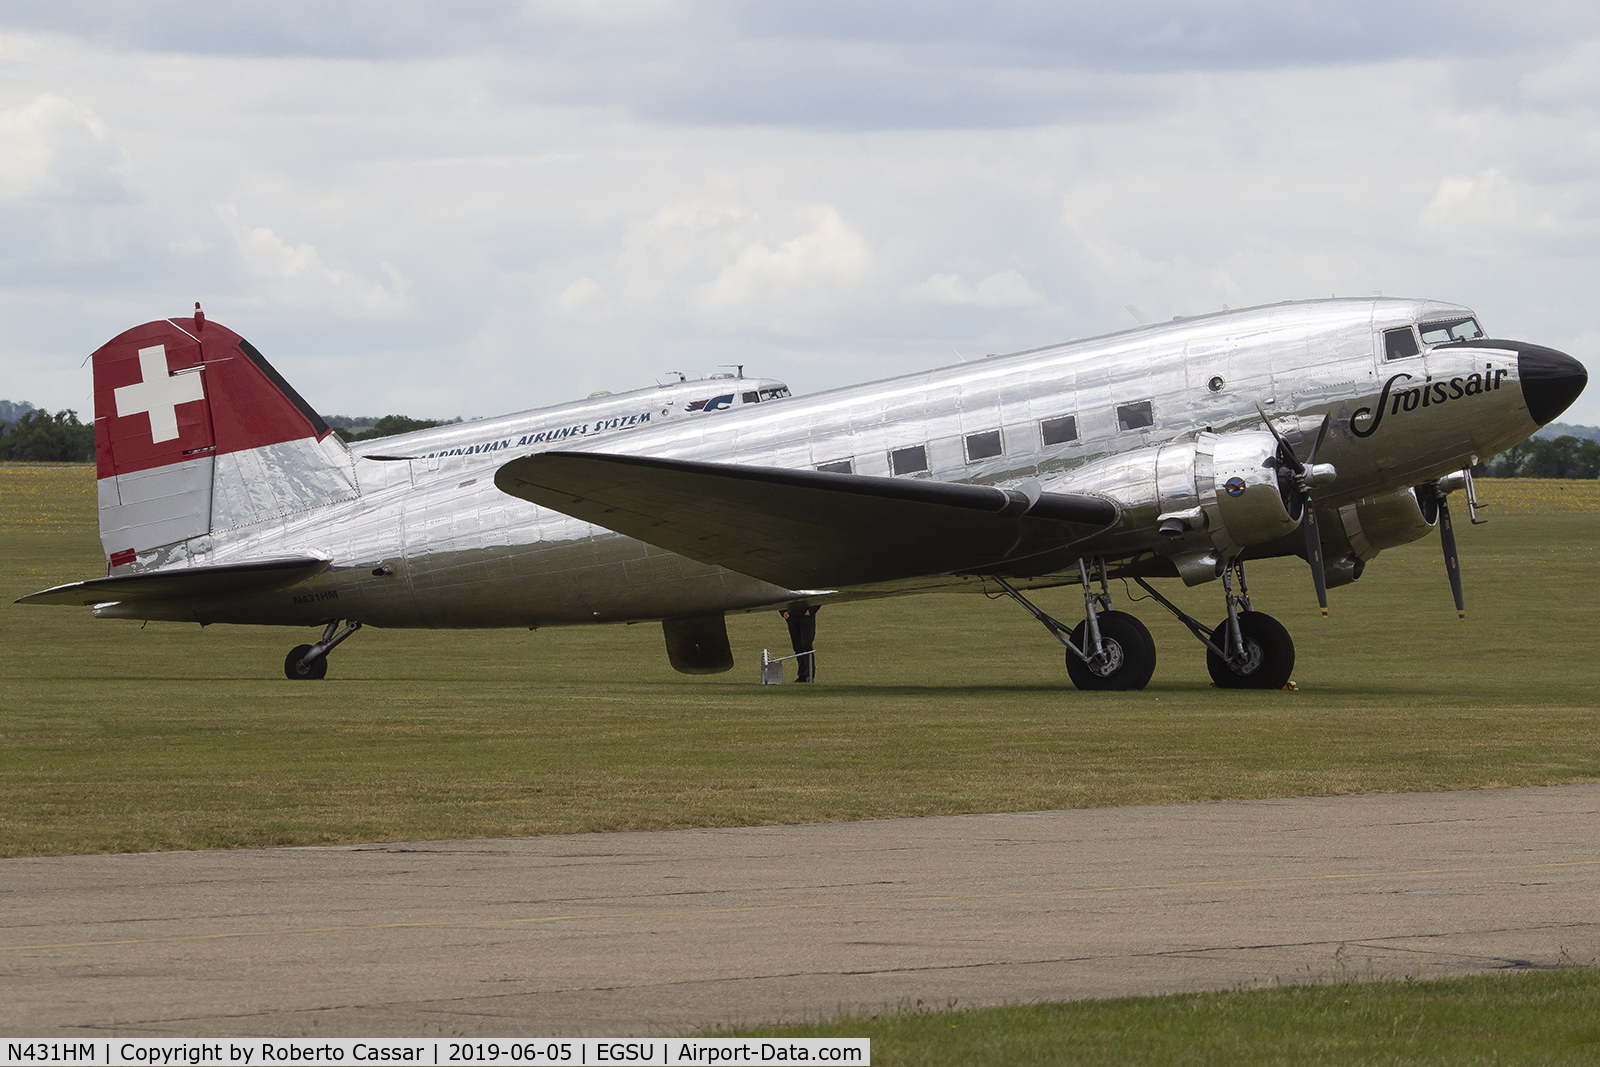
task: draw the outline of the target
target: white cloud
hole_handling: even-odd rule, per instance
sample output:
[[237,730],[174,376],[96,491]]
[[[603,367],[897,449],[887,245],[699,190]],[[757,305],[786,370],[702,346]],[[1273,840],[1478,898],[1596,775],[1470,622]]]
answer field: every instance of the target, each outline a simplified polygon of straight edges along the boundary
[[398,273],[386,264],[379,266],[388,276],[389,284],[363,279],[350,272],[327,266],[316,247],[307,243],[291,246],[268,227],[246,225],[239,219],[236,205],[226,204],[217,209],[234,234],[240,259],[250,274],[268,285],[268,296],[279,306],[309,310],[325,310],[373,314],[392,314],[404,309],[404,284]]
[[1537,199],[1495,167],[1469,177],[1446,177],[1440,181],[1437,192],[1418,217],[1417,228],[1424,240],[1453,253],[1486,254],[1503,249],[1507,242],[1542,237],[1558,232],[1560,225],[1548,205],[1534,203]]
[[655,211],[646,219],[629,221],[615,268],[629,303],[639,307],[680,307],[688,303],[693,291],[709,283],[757,233],[760,215],[741,204],[706,200],[670,204]]
[[89,109],[53,93],[41,93],[26,103],[0,109],[0,200],[52,199],[79,202],[120,201],[126,196],[124,155],[103,120]]
[[[869,281],[875,264],[871,248],[861,234],[850,227],[834,206],[785,203],[781,197],[769,213],[740,202],[702,200],[669,205],[628,226],[615,269],[623,301],[632,308],[670,315],[687,312],[705,327],[721,330],[739,326],[798,328],[810,333],[817,326],[816,317],[835,314],[852,303],[855,287]],[[768,215],[777,215],[782,221],[768,222]]]
[[1024,276],[1014,268],[984,276],[975,286],[957,274],[945,273],[934,274],[912,291],[917,295],[937,303],[992,308],[1017,308],[1037,305],[1044,302],[1044,298],[1034,291]]
[[583,277],[569,284],[556,295],[551,302],[553,309],[561,315],[590,319],[610,309],[612,302],[599,284],[589,277]]
[[[367,27],[359,4],[322,8],[289,0],[278,6],[189,5],[196,31],[180,40],[140,6],[104,39],[91,16],[32,35],[0,13],[0,345],[9,399],[80,408],[82,356],[124,327],[203,302],[212,317],[247,334],[318,406],[350,413],[407,409],[426,380],[428,414],[484,414],[649,382],[663,370],[751,362],[807,391],[947,362],[951,351],[1004,351],[1127,327],[1129,302],[1156,317],[1335,292],[1428,294],[1473,305],[1499,332],[1560,346],[1600,364],[1588,326],[1600,265],[1600,121],[1592,90],[1597,34],[1588,22],[1529,13],[1498,46],[1484,28],[1509,16],[1472,4],[1439,35],[1396,33],[1362,0],[1325,48],[1303,35],[1276,49],[1272,34],[1315,19],[1253,0],[1217,11],[1213,27],[1165,0],[1139,12],[1027,4],[981,17],[939,4],[908,21],[903,6],[654,4],[619,18],[609,5],[502,5],[479,23],[447,5],[388,5],[400,14]],[[288,12],[269,34],[248,33],[280,6]],[[45,21],[69,18],[71,5],[36,5]]]
[[1579,38],[1565,55],[1553,56],[1550,62],[1539,64],[1522,77],[1518,87],[1525,100],[1542,106],[1573,107],[1592,110],[1600,103],[1600,41]]
[[794,312],[812,310],[833,302],[850,286],[865,280],[873,266],[873,255],[865,240],[847,225],[832,205],[822,205],[798,211],[805,229],[794,236],[769,242],[758,240],[743,245],[734,261],[723,268],[712,282],[696,291],[693,304],[707,314],[734,317],[740,320],[790,318]]

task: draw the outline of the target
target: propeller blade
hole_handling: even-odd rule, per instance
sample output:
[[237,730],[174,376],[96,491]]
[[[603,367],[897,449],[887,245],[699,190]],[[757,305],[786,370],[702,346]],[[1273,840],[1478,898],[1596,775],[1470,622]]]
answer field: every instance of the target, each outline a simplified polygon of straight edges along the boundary
[[1300,461],[1287,441],[1270,419],[1266,415],[1258,401],[1255,405],[1264,423],[1279,445],[1279,452],[1280,460],[1288,465],[1296,475],[1304,475],[1306,468]]
[[[1312,465],[1330,426],[1331,414],[1325,413],[1307,459],[1302,463],[1286,439],[1265,413],[1258,401],[1255,405],[1265,425],[1278,443],[1279,462],[1294,472],[1296,489],[1303,511],[1303,525],[1306,541],[1306,557],[1311,568],[1321,614],[1325,620],[1328,616],[1327,589],[1322,547],[1316,517],[1315,505],[1310,488]],[[1332,467],[1327,467],[1318,477],[1319,481],[1331,480],[1334,472]]]
[[1305,518],[1302,526],[1305,532],[1307,560],[1310,565],[1322,617],[1326,619],[1328,615],[1327,591],[1322,548],[1316,517],[1314,502],[1307,492],[1304,502]]
[[1309,454],[1305,461],[1305,466],[1308,470],[1314,465],[1316,456],[1325,439],[1331,420],[1331,414],[1325,414]]
[[1465,618],[1463,589],[1457,554],[1456,540],[1446,498],[1441,493],[1438,498],[1439,516],[1439,526],[1446,567],[1459,619]]

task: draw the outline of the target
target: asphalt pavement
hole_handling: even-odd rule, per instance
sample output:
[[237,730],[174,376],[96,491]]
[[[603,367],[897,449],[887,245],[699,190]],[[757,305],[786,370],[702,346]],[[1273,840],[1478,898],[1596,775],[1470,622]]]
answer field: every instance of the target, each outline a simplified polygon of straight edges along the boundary
[[6,1036],[637,1036],[704,1031],[721,1025],[808,1020],[835,1013],[1087,998],[1388,976],[1432,977],[1592,963],[1600,956],[1600,783],[1567,787],[1207,803],[775,827],[602,834],[314,848],[7,859],[0,864],[0,1029]]

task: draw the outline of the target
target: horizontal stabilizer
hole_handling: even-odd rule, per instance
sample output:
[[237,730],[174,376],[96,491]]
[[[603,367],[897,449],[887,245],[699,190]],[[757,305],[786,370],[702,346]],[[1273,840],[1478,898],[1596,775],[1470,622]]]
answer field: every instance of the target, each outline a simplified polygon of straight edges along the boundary
[[518,458],[500,467],[494,480],[502,491],[702,562],[718,565],[792,589],[860,585],[942,573],[988,571],[1010,573],[1024,561],[1050,555],[1116,521],[1117,506],[1102,497],[1026,493],[989,486],[606,454],[554,451]]
[[327,568],[330,561],[309,557],[293,557],[231,564],[178,567],[94,579],[58,586],[20,598],[17,603],[85,606],[115,601],[126,602],[181,601],[240,595],[287,585],[314,575]]

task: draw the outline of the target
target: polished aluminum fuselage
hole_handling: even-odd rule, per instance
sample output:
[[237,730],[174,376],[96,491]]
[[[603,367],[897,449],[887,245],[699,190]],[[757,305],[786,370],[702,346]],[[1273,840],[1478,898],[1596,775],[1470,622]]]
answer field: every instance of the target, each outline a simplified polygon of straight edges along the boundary
[[[494,470],[517,455],[552,448],[795,468],[849,462],[853,474],[890,476],[892,451],[924,445],[928,470],[913,476],[1006,486],[1032,480],[1048,491],[1095,493],[1114,483],[1120,459],[1205,428],[1220,433],[1261,427],[1258,403],[1302,451],[1325,413],[1331,426],[1317,461],[1335,465],[1338,479],[1318,494],[1319,508],[1333,508],[1435,478],[1501,451],[1537,429],[1520,396],[1515,355],[1486,353],[1500,388],[1387,414],[1381,429],[1363,437],[1386,382],[1403,373],[1402,386],[1485,374],[1486,351],[1445,346],[1400,361],[1383,359],[1383,329],[1471,314],[1467,308],[1427,301],[1374,298],[1299,302],[1207,315],[817,394],[680,419],[531,442],[499,432],[500,419],[362,444],[352,449],[359,497],[214,539],[205,563],[312,554],[333,561],[330,569],[298,585],[241,599],[185,605],[180,614],[145,613],[197,621],[310,625],[348,617],[378,626],[499,627],[626,621],[747,610],[790,602],[801,593],[680,556],[499,492]],[[1121,501],[1123,516],[1084,550],[1120,559],[1163,552],[1154,506]],[[998,429],[1004,454],[969,462],[966,437]],[[1040,425],[1068,414],[1076,417],[1077,439],[1046,446]],[[1148,401],[1153,422],[1147,428],[1119,429],[1118,408]],[[938,576],[900,586],[904,591],[963,580]],[[882,593],[876,589],[831,591],[830,598]],[[1040,584],[1076,578],[1041,574]]]

